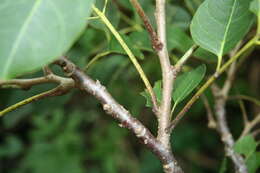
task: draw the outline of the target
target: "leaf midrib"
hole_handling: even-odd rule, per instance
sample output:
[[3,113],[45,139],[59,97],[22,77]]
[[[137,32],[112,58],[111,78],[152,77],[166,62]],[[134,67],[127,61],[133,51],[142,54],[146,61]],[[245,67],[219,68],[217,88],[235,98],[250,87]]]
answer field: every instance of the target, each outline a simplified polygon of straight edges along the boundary
[[238,0],[234,0],[234,4],[233,4],[230,16],[225,30],[222,42],[221,41],[221,46],[220,51],[218,55],[218,57],[222,57],[223,54],[226,41],[228,32],[231,24],[235,9],[237,1]]
[[20,43],[28,27],[30,22],[34,15],[36,10],[38,9],[42,1],[43,0],[36,0],[34,5],[32,7],[31,12],[29,12],[27,17],[19,32],[17,36],[17,39],[15,40],[9,55],[7,58],[7,61],[5,67],[3,71],[3,76],[7,76],[9,69],[13,61],[14,56],[18,49]]

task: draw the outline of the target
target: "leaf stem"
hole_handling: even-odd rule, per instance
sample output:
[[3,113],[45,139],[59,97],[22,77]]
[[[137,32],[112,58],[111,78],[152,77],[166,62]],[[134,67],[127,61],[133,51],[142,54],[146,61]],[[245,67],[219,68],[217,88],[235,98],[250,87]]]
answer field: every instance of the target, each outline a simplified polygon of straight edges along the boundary
[[38,94],[26,99],[19,102],[4,109],[5,110],[0,111],[0,117],[8,113],[17,109],[18,109],[18,108],[33,102],[43,98],[46,97],[52,93],[53,93],[53,90],[49,90],[51,91],[48,91]]
[[171,110],[171,119],[173,114],[173,113],[175,109],[178,104],[178,102],[174,102],[174,104]]
[[106,52],[102,52],[98,54],[93,58],[92,58],[90,62],[86,65],[84,70],[86,70],[93,64],[98,60],[103,57],[108,55],[112,53],[112,51],[104,51]]
[[162,49],[162,44],[158,38],[157,34],[153,28],[150,21],[148,17],[145,13],[143,9],[139,3],[138,0],[130,0],[130,1],[143,21],[144,25],[150,36],[154,50],[159,51]]
[[218,55],[218,59],[216,71],[218,73],[221,67],[222,57],[222,55]]
[[19,102],[4,109],[5,110],[0,111],[0,117],[23,106],[38,100],[48,97],[63,95],[67,93],[73,88],[74,88],[74,82],[70,79],[66,79],[65,78],[64,83],[62,83],[58,86],[55,88],[50,90],[33,96]]
[[197,45],[194,45],[187,51],[186,52],[178,61],[175,66],[175,68],[180,69],[191,56],[193,53],[198,47]]
[[157,113],[158,109],[158,108],[156,96],[148,79],[141,66],[138,62],[136,58],[130,49],[120,35],[113,26],[103,13],[97,8],[93,5],[92,7],[95,12],[100,18],[104,24],[108,27],[111,32],[115,37],[118,41],[122,47],[126,52],[130,59],[134,65],[144,83],[148,91],[151,96],[154,107]]

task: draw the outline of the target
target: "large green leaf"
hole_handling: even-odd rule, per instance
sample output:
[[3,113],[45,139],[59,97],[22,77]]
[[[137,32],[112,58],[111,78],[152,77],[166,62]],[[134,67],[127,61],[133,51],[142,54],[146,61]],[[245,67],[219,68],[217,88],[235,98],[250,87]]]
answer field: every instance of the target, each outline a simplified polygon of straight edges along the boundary
[[[187,51],[195,44],[188,34],[185,33],[184,30],[174,25],[169,25],[167,28],[167,42],[168,48],[169,50],[176,49],[182,53],[184,53]],[[202,48],[198,48],[194,53],[193,55],[198,58],[201,59],[209,61],[215,61],[217,56],[208,51]]]
[[250,5],[250,10],[254,13],[259,17],[260,17],[260,0],[253,0]]
[[1,0],[0,7],[0,27],[0,79],[9,79],[28,72],[38,69],[54,60],[59,56],[66,52],[84,29],[86,26],[86,22],[91,10],[91,6],[94,0],[17,0]]
[[244,36],[248,31],[251,25],[252,21],[252,14],[249,9],[250,0],[205,0],[196,12],[191,24],[191,33],[194,40],[198,45],[205,49],[210,51],[218,56],[218,69],[221,63],[222,56],[233,48]]
[[189,95],[198,85],[204,77],[205,75],[206,70],[206,66],[204,64],[202,65],[193,70],[183,74],[178,77],[177,78],[175,82],[173,94],[172,96],[175,103],[175,105],[179,103]]

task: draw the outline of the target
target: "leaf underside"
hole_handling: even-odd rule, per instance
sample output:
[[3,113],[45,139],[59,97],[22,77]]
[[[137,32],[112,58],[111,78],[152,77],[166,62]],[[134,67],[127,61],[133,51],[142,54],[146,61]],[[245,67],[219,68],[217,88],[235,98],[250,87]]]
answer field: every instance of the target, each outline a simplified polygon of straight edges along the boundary
[[226,53],[230,51],[245,35],[248,31],[251,25],[252,21],[252,14],[249,9],[250,0],[205,0],[202,4],[198,9],[193,18],[191,25],[191,33],[192,37],[196,43],[203,48],[215,54],[220,58]]
[[85,28],[87,19],[91,11],[91,6],[94,0],[54,0],[18,0],[14,1],[6,0],[2,0],[0,4],[0,27],[0,79],[8,79],[39,69],[43,66],[48,64],[67,51]]
[[259,17],[260,17],[260,0],[253,0],[250,5],[250,10],[254,13]]

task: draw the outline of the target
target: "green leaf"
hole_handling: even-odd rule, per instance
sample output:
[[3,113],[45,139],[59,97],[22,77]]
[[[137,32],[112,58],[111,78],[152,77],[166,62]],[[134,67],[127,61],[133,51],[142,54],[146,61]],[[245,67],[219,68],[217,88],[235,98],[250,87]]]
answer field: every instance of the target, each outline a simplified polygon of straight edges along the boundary
[[191,13],[194,14],[199,5],[205,0],[184,0],[185,4]]
[[250,5],[250,10],[254,13],[259,17],[260,17],[260,0],[253,0]]
[[191,26],[191,33],[192,37],[197,44],[203,48],[210,51],[218,56],[218,68],[220,67],[222,58],[223,55],[231,50],[245,35],[248,31],[251,25],[252,21],[252,14],[249,9],[250,0],[205,0],[202,4],[198,9],[195,14],[192,21]]
[[71,46],[85,28],[87,18],[90,14],[91,10],[91,6],[94,0],[73,0],[75,1],[67,0],[17,0],[19,1],[2,0],[0,4],[0,14],[1,18],[0,23],[1,28],[0,33],[0,79],[8,79],[13,78],[19,75],[39,69],[43,66],[51,62],[66,52]]
[[191,71],[187,72],[183,74],[178,77],[177,78],[175,82],[173,93],[172,97],[176,105],[177,104],[179,103],[184,99],[197,87],[204,77],[205,75],[206,70],[206,66],[204,64]]
[[178,6],[171,5],[169,2],[166,7],[167,13],[167,17],[166,19],[167,23],[172,24],[176,26],[182,28],[186,28],[186,30],[189,26],[191,21],[191,17],[189,13],[187,12],[185,8]]
[[173,25],[169,25],[167,28],[167,43],[168,47],[170,50],[175,48],[179,50],[183,53],[187,51],[194,43],[190,37],[180,28]]
[[[155,81],[155,84],[153,88],[153,90],[157,98],[157,102],[160,104],[162,96],[162,94],[161,81],[157,81],[156,83]],[[145,97],[146,101],[146,106],[149,107],[153,107],[152,100],[151,102],[151,97],[147,90],[144,91],[140,93],[140,94]]]
[[[169,50],[176,49],[182,53],[184,53],[190,49],[195,43],[193,41],[190,37],[190,36],[185,33],[182,28],[177,27],[174,25],[169,25],[167,28],[167,42],[168,48]],[[198,58],[201,59],[209,61],[214,61],[216,60],[215,55],[204,49],[200,48],[198,48],[194,53],[193,55]]]
[[227,170],[227,164],[228,164],[227,160],[228,162],[227,157],[223,157],[225,158],[223,159],[221,164],[219,173],[225,173]]
[[248,170],[249,173],[256,173],[257,170],[260,166],[260,152],[256,152],[251,155],[250,156],[246,161],[246,163]]
[[246,158],[250,156],[251,154],[255,152],[257,145],[256,141],[254,139],[251,135],[246,135],[248,136],[245,136],[237,141],[234,146],[234,150],[238,153],[240,154],[244,154],[246,157]]

